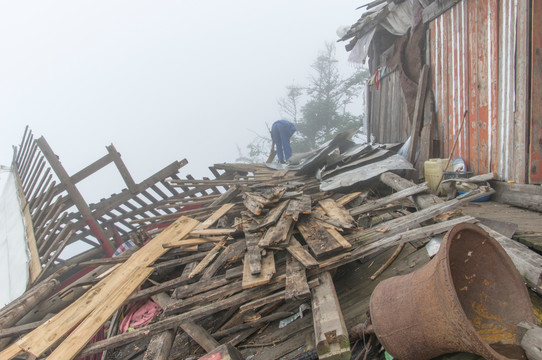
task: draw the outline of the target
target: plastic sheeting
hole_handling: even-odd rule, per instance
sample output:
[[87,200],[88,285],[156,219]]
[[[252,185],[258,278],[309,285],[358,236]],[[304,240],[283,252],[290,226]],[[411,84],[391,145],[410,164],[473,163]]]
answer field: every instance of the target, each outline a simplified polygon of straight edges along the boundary
[[3,307],[19,296],[24,293],[29,279],[29,254],[27,244],[23,215],[18,196],[15,175],[11,172],[2,174],[3,189],[0,195],[0,301],[0,308]]

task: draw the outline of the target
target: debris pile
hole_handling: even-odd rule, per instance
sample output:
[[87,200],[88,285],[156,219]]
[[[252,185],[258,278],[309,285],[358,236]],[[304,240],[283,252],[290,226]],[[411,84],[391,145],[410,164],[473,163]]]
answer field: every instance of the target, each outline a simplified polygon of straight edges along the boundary
[[[2,310],[1,340],[4,347],[0,357],[8,359],[26,356],[66,359],[100,354],[104,358],[183,359],[202,356],[224,344],[220,351],[258,357],[293,359],[308,353],[323,359],[350,358],[352,350],[348,328],[362,321],[370,292],[358,307],[340,300],[345,289],[335,287],[333,274],[352,264],[357,268],[378,260],[383,266],[362,281],[379,280],[379,276],[408,243],[418,250],[435,234],[444,233],[457,224],[477,222],[475,218],[464,216],[457,210],[461,204],[491,194],[493,189],[483,187],[446,201],[428,193],[426,184],[417,185],[393,172],[406,176],[413,167],[396,153],[399,147],[373,144],[357,145],[350,140],[351,134],[340,134],[332,142],[290,166],[267,164],[216,164],[213,168],[224,173],[215,179],[166,179],[170,186],[196,194],[201,187],[224,188],[223,192],[192,198],[189,207],[184,197],[162,200],[153,205],[178,208],[177,213],[137,219],[138,229],[114,257],[88,260],[78,263],[78,267],[94,267],[86,275],[59,290],[59,270],[36,284],[18,299]],[[520,256],[515,260],[531,272],[531,288],[541,290],[534,278],[542,272],[536,265],[539,258],[523,256],[518,244],[501,236],[500,242]],[[430,260],[427,256],[416,267]],[[391,258],[384,253],[394,251]]]

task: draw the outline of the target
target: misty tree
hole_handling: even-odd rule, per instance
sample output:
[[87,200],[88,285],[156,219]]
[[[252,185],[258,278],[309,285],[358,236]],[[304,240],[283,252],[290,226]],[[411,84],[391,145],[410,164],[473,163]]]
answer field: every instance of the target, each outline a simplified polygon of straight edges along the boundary
[[[307,86],[293,84],[286,87],[286,96],[277,100],[282,117],[293,122],[298,130],[291,139],[291,143],[294,153],[305,152],[315,148],[334,137],[337,133],[361,125],[363,115],[355,116],[348,111],[348,107],[360,94],[368,77],[368,71],[360,68],[347,78],[342,78],[338,66],[338,61],[335,57],[335,43],[326,43],[324,48],[318,55],[315,61],[311,66],[312,72]],[[239,161],[261,162],[266,160],[271,147],[270,132],[264,136],[258,135],[247,147],[249,151],[249,155],[243,155],[239,149]]]
[[329,140],[341,131],[361,125],[363,115],[355,116],[346,109],[359,95],[368,76],[367,71],[357,71],[348,78],[343,79],[339,73],[338,62],[335,57],[335,44],[326,42],[324,50],[319,55],[311,67],[313,71],[309,84],[305,90],[308,97],[307,101],[301,108],[301,117],[297,123],[298,135],[292,145],[296,151],[306,151],[314,148]]

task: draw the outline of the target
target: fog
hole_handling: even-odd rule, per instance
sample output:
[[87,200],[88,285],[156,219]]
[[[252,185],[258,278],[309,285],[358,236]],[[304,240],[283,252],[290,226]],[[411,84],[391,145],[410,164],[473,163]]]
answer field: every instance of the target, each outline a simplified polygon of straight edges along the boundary
[[[338,40],[336,29],[354,24],[362,12],[355,9],[367,1],[282,0],[274,1],[202,1],[186,0],[138,1],[1,1],[0,6],[0,165],[10,165],[13,152],[12,145],[18,145],[28,124],[36,137],[44,136],[70,175],[106,154],[105,146],[114,143],[135,180],[139,182],[174,161],[186,158],[189,164],[181,170],[181,175],[212,176],[207,167],[216,163],[234,162],[256,134],[267,136],[267,126],[282,116],[276,100],[286,95],[286,86],[293,84],[307,85],[313,62],[326,43]],[[112,164],[89,181],[80,184],[88,203],[118,191],[125,186]],[[337,43],[336,57],[345,76],[355,68],[347,62],[348,53],[344,49],[345,43]],[[359,107],[352,113],[359,114],[363,110]]]

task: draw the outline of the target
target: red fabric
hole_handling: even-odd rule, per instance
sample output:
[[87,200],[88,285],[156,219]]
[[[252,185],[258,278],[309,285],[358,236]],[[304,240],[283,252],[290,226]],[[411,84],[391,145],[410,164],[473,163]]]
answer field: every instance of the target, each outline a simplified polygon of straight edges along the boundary
[[160,313],[161,307],[150,299],[139,301],[133,304],[129,307],[125,316],[119,328],[121,333],[127,332],[129,328],[135,328],[144,326],[151,322],[154,317]]

